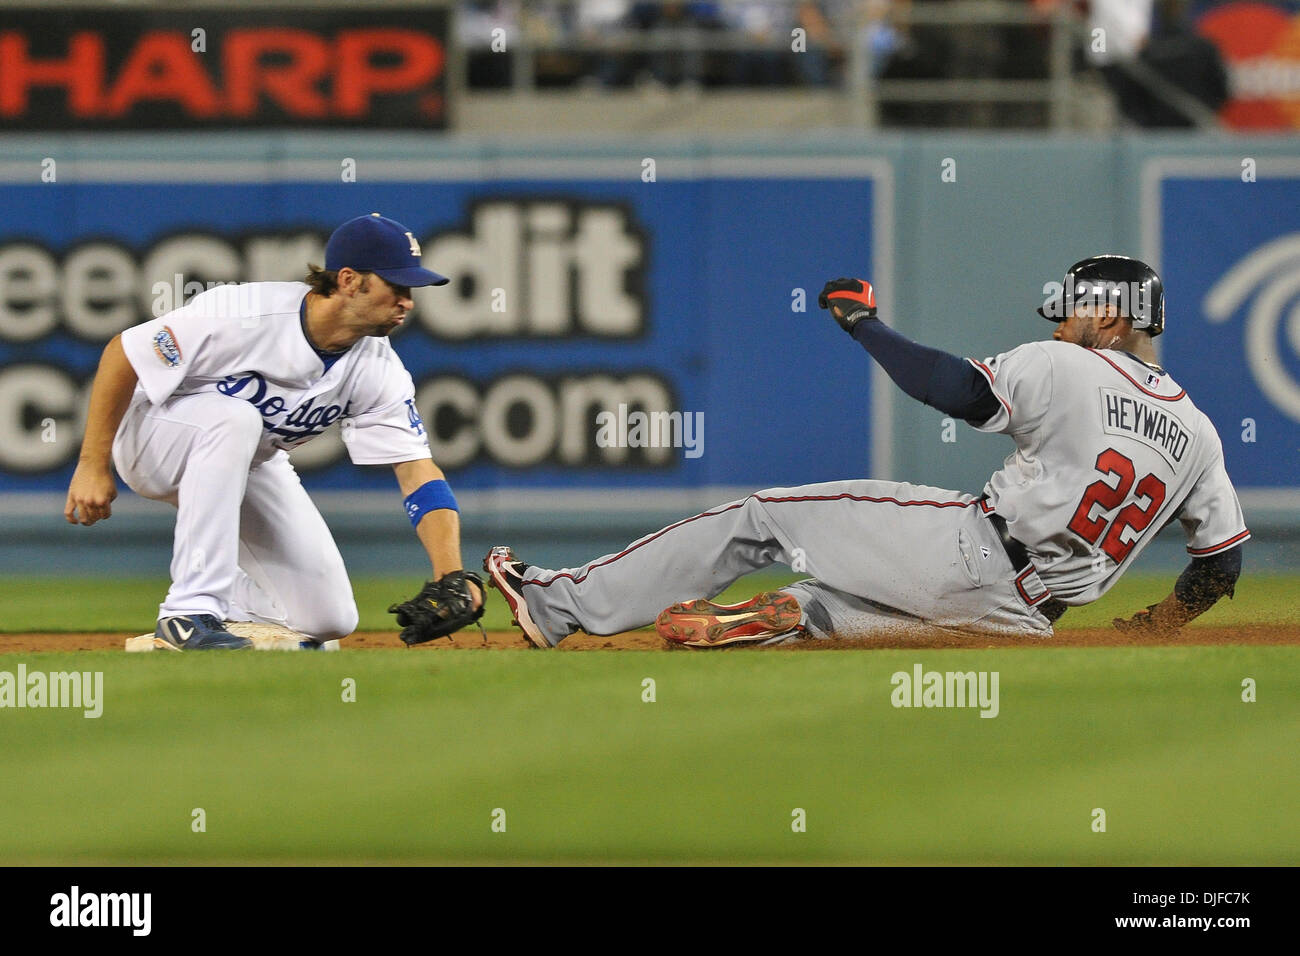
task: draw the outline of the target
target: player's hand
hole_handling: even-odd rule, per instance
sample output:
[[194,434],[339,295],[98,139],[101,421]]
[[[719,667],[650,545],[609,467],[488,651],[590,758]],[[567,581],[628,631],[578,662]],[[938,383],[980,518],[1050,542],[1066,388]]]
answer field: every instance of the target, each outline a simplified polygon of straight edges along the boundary
[[1131,618],[1114,618],[1113,625],[1118,631],[1135,635],[1148,635],[1158,637],[1172,637],[1176,635],[1180,626],[1170,620],[1166,620],[1164,615],[1160,613],[1160,604],[1155,604],[1135,613]]
[[97,521],[111,517],[111,503],[118,494],[110,466],[91,464],[83,461],[79,463],[71,480],[64,510],[65,519],[72,524],[92,525]]
[[400,638],[408,646],[422,643],[449,635],[477,621],[484,615],[482,582],[476,573],[458,570],[444,575],[437,581],[427,582],[416,596],[409,600],[389,607],[388,612],[396,615],[398,625],[402,628]]
[[837,278],[826,283],[818,297],[818,303],[821,308],[828,309],[841,327],[851,335],[855,326],[864,319],[873,319],[877,317],[877,310],[872,285],[864,280],[849,278]]

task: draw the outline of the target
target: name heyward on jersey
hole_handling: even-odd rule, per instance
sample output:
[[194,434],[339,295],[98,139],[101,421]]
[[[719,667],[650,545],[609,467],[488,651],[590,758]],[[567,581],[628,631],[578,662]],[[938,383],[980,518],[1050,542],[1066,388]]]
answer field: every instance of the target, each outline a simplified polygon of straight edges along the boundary
[[1173,466],[1181,461],[1190,440],[1190,432],[1179,418],[1171,412],[1152,403],[1125,394],[1117,389],[1102,387],[1099,391],[1101,400],[1102,428],[1108,434],[1135,438],[1158,452]]

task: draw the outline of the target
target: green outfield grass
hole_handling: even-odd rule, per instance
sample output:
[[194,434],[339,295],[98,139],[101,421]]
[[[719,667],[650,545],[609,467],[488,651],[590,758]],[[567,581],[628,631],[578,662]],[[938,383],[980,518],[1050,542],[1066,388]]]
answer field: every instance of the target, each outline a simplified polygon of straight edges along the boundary
[[[103,716],[91,720],[72,710],[0,708],[0,749],[11,786],[0,804],[0,863],[317,862],[748,862],[1194,864],[1300,864],[1300,822],[1293,809],[1300,778],[1300,647],[1054,648],[998,650],[879,651],[869,654],[630,652],[608,654],[344,652],[340,654],[130,655],[115,652],[0,655],[0,671],[101,671],[104,682]],[[3,630],[148,630],[165,581],[8,579],[4,581]],[[986,720],[974,709],[894,708],[890,676],[918,663],[928,670],[998,671],[999,714]],[[1205,623],[1295,621],[1300,578],[1252,574]],[[1071,626],[1101,625],[1167,594],[1170,578],[1129,576],[1101,603],[1066,616]],[[356,581],[363,629],[386,628],[386,603],[417,588],[413,580]],[[749,578],[730,592],[736,599],[789,578]],[[488,627],[509,626],[501,600],[492,600]],[[1093,808],[1107,812],[1106,833],[1092,832]],[[1257,681],[1257,702],[1240,700],[1246,677]],[[807,832],[790,829],[795,808],[806,811]],[[505,811],[506,833],[490,829],[496,809]],[[655,702],[641,700],[647,677],[655,682]],[[205,813],[206,831],[191,830],[196,808]],[[355,682],[356,702],[342,700],[347,680]]]
[[[340,654],[142,655],[109,652],[0,656],[0,669],[103,671],[104,713],[96,720],[70,710],[0,709],[0,748],[10,786],[0,804],[0,863],[638,861],[1115,864],[1294,864],[1300,861],[1300,821],[1294,809],[1300,782],[1300,647],[1186,647],[1166,648],[875,652],[868,654],[630,652],[610,654],[344,652]],[[999,715],[988,720],[973,709],[895,709],[890,676],[919,662],[929,669],[998,671]],[[1244,677],[1257,681],[1258,702],[1241,702]],[[1091,830],[1095,807],[1106,812],[1106,833]],[[806,833],[791,831],[795,808],[806,813]],[[491,832],[496,809],[505,812],[506,833]],[[655,681],[656,702],[641,700],[647,677]],[[356,702],[341,700],[346,680],[355,681]],[[191,830],[196,808],[204,811],[205,833]]]
[[[150,631],[168,584],[165,578],[100,578],[66,579],[6,576],[0,584],[0,633],[32,631]],[[1300,620],[1300,575],[1246,574],[1240,582],[1235,599],[1223,601],[1192,625],[1224,625]],[[1083,608],[1072,609],[1059,624],[1062,629],[1107,625],[1115,616],[1126,616],[1165,597],[1173,586],[1174,575],[1128,574],[1102,600]],[[390,603],[417,592],[422,582],[415,578],[354,579],[354,590],[360,613],[360,630],[395,630],[393,617],[385,612]],[[783,576],[753,575],[736,584],[724,594],[722,600],[742,600],[762,589],[779,586],[798,577],[788,574]],[[508,613],[502,600],[493,596],[484,619],[485,627],[498,630],[510,627]]]

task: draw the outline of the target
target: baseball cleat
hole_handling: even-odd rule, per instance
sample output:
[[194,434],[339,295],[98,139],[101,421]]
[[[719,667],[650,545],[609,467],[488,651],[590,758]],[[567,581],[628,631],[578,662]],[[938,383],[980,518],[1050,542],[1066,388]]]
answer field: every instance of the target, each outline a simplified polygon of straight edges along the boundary
[[216,616],[205,614],[163,618],[159,621],[155,633],[155,639],[165,643],[175,650],[245,649],[253,647],[253,640],[230,633]]
[[488,583],[501,593],[510,608],[512,615],[512,623],[519,627],[527,639],[534,647],[547,649],[553,646],[546,638],[530,616],[527,605],[522,593],[522,577],[525,565],[516,558],[508,546],[496,546],[491,548],[484,560],[483,567],[488,577]]
[[796,597],[780,592],[764,592],[745,602],[733,605],[720,605],[704,599],[675,604],[661,612],[655,622],[657,633],[667,641],[691,647],[715,647],[744,642],[759,642],[790,633],[800,627],[802,612]]

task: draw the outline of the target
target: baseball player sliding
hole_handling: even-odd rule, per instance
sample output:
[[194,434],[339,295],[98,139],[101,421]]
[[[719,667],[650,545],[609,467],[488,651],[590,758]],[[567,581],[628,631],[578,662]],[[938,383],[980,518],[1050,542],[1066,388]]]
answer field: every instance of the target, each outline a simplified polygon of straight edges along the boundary
[[359,619],[344,564],[327,526],[300,482],[287,454],[339,420],[352,462],[393,467],[409,517],[437,575],[414,599],[393,606],[407,645],[445,635],[481,617],[483,594],[479,577],[462,569],[456,499],[431,456],[421,419],[415,411],[413,381],[386,338],[412,310],[411,287],[446,284],[449,279],[421,267],[418,242],[403,225],[376,213],[349,220],[333,232],[326,245],[324,269],[311,265],[305,282],[264,282],[222,286],[201,293],[181,308],[122,332],[104,350],[92,389],[80,460],[72,477],[64,511],[67,521],[87,525],[109,518],[117,491],[109,459],[128,486],[144,497],[167,501],[177,508],[170,588],[160,608],[154,643],[179,650],[246,649],[252,642],[227,630],[227,622],[273,623],[303,634],[308,649],[352,633]]
[[[856,480],[765,490],[675,523],[581,567],[556,571],[528,565],[503,546],[491,549],[483,566],[532,645],[552,647],[577,628],[601,636],[654,623],[665,640],[694,647],[786,642],[805,638],[882,640],[893,633],[929,630],[1052,637],[1053,623],[1071,606],[1087,604],[1104,594],[1168,522],[1180,520],[1192,559],[1167,598],[1115,626],[1168,635],[1233,591],[1248,531],[1212,424],[1156,359],[1152,341],[1164,328],[1162,281],[1147,265],[1123,256],[1096,256],[1071,266],[1060,298],[1039,311],[1057,324],[1051,341],[1029,343],[983,361],[965,359],[914,343],[879,321],[872,286],[858,279],[836,279],[825,284],[818,301],[908,395],[981,430],[1009,435],[1017,448],[977,495],[906,483]],[[778,562],[793,565],[798,555],[813,578],[729,607],[708,600],[742,575]]]

